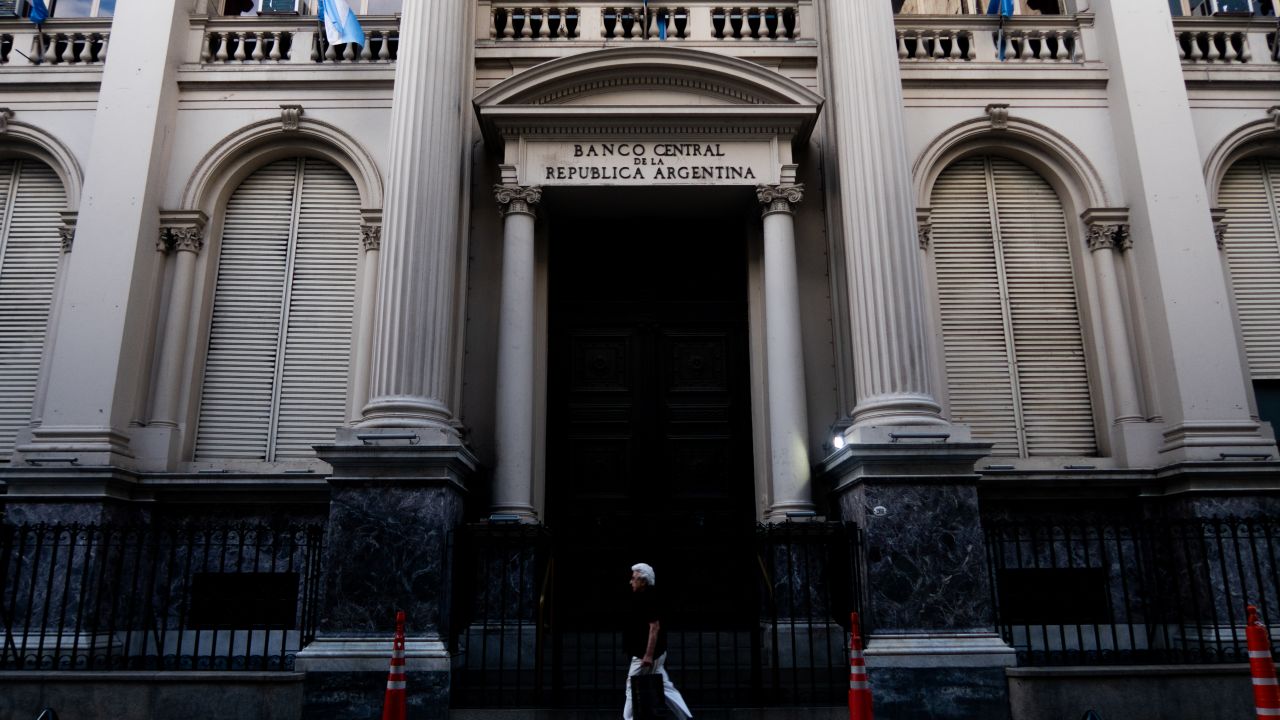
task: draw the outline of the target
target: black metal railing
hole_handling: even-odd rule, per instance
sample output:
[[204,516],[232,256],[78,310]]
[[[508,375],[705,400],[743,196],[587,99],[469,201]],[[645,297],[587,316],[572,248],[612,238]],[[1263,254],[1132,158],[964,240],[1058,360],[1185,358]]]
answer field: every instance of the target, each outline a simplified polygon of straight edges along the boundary
[[1245,603],[1256,604],[1265,622],[1280,622],[1280,519],[1086,521],[1061,519],[1052,521],[986,523],[987,547],[998,623],[1006,641],[1016,648],[1021,665],[1166,664],[1246,662]]
[[0,621],[5,629],[0,668],[8,670],[291,670],[297,650],[315,636],[323,537],[321,526],[270,527],[247,525],[203,526],[145,526],[39,525],[0,525]]
[[[734,530],[663,527],[645,544],[643,554],[659,571],[659,587],[669,608],[668,671],[694,707],[782,705],[840,705],[846,701],[849,612],[862,607],[861,531],[854,526],[835,523],[787,523]],[[551,532],[542,527],[479,525],[460,529],[455,540],[459,555],[453,641],[458,662],[451,696],[458,707],[612,708],[621,704],[626,663],[620,627],[627,591],[628,563],[638,559],[633,540],[598,529],[592,532]]]

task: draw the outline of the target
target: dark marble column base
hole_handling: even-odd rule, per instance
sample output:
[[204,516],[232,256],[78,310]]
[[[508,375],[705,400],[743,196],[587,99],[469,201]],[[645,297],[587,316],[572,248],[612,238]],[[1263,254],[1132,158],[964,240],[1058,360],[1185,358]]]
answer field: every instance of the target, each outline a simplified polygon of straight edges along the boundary
[[462,522],[466,483],[477,466],[469,450],[432,429],[339,430],[338,444],[317,447],[318,455],[332,466],[324,587],[317,639],[299,653],[295,667],[306,673],[304,719],[378,718],[384,694],[397,610],[406,612],[409,718],[444,717],[449,701],[451,659],[447,648],[453,575],[451,534]]

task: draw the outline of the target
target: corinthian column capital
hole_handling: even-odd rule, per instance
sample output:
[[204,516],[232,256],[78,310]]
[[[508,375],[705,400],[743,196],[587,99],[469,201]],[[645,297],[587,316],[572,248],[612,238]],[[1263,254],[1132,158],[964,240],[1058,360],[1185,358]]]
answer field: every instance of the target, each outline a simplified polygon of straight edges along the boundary
[[161,211],[159,235],[157,239],[156,249],[161,252],[189,252],[197,254],[202,250],[204,242],[203,231],[207,222],[207,217],[202,211]]
[[499,184],[494,186],[495,201],[499,204],[500,212],[504,215],[515,213],[532,213],[532,206],[539,203],[541,199],[542,190],[541,186],[530,186],[508,185]]
[[765,206],[764,213],[783,212],[793,212],[793,206],[803,201],[804,184],[779,184],[777,185],[761,185],[756,188],[757,197],[760,203]]

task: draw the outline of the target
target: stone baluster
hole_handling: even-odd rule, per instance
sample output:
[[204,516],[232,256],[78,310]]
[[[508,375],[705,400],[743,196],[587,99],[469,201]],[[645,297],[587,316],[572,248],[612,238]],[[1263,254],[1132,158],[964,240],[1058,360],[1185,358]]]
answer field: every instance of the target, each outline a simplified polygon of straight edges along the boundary
[[261,63],[266,57],[264,50],[264,46],[266,34],[261,32],[252,33],[253,45],[253,49],[251,54],[251,58],[254,62]]
[[217,33],[211,32],[206,34],[201,49],[201,60],[202,64],[209,64],[213,58],[212,44],[216,41]]
[[951,44],[950,49],[947,57],[952,60],[960,60],[962,56],[961,53],[961,39],[962,33],[959,31],[953,31],[949,33],[949,37]]
[[1069,59],[1067,44],[1068,33],[1060,31],[1054,31],[1054,35],[1056,42],[1056,50],[1054,56],[1055,60],[1061,62]]
[[272,40],[271,43],[271,48],[268,58],[274,62],[282,61],[283,57],[281,46],[282,40],[282,33],[279,31],[275,31],[271,33]]
[[354,62],[357,58],[356,46],[355,43],[346,43],[344,49],[342,56],[342,60],[345,62]]
[[1221,59],[1222,55],[1215,42],[1217,33],[1213,32],[1205,32],[1206,46],[1205,62],[1212,63]]
[[1230,63],[1237,61],[1239,59],[1239,55],[1235,48],[1233,40],[1234,40],[1233,33],[1224,32],[1220,34],[1223,41],[1224,49],[1223,58],[1225,62]]
[[64,50],[59,61],[65,64],[71,64],[75,62],[77,55],[75,49],[76,34],[72,33],[68,33],[61,36],[65,41]]
[[916,46],[913,59],[918,60],[922,60],[927,57],[926,46],[926,34],[922,30],[915,33],[916,42]]
[[213,37],[217,38],[218,44],[218,48],[215,55],[215,59],[220,63],[225,63],[229,62],[229,55],[230,33],[213,33]]
[[236,42],[236,48],[233,57],[239,63],[244,63],[249,57],[246,49],[248,33],[244,32],[235,32]]
[[1085,59],[1082,43],[1082,33],[1077,29],[1073,29],[1070,34],[1072,41],[1071,55],[1068,59],[1073,62],[1083,62]]
[[374,56],[372,49],[372,40],[376,35],[376,30],[375,33],[365,33],[364,39],[359,56],[360,62],[373,62]]
[[803,186],[796,183],[758,187],[756,196],[763,205],[764,279],[766,382],[771,490],[767,520],[778,522],[785,521],[789,512],[810,512],[814,510],[808,449],[807,415],[799,293],[793,209],[803,198]]
[[161,213],[161,227],[156,249],[171,258],[173,272],[164,323],[155,390],[152,401],[151,424],[176,429],[180,423],[179,413],[181,401],[197,259],[204,245],[203,232],[208,218],[201,211],[171,211]]
[[335,45],[326,41],[325,42],[324,58],[325,62],[336,62],[339,57],[338,52]]
[[495,435],[496,465],[491,512],[515,515],[526,521],[537,521],[533,504],[535,351],[535,223],[534,206],[541,200],[541,188],[499,185],[493,189],[504,218],[503,258],[500,296],[496,388],[497,403]]
[[1239,35],[1241,48],[1239,56],[1240,62],[1245,63],[1250,63],[1253,59],[1251,44],[1248,33],[1240,33]]
[[381,44],[378,53],[378,60],[382,62],[390,62],[392,58],[390,47],[393,33],[388,31],[381,32]]
[[93,60],[93,45],[96,34],[86,34],[82,36],[83,38],[83,43],[78,55],[77,62],[84,64],[92,64]]
[[98,53],[97,62],[100,64],[106,61],[108,47],[110,38],[110,34],[103,34],[101,44]]
[[1189,46],[1189,58],[1192,63],[1198,63],[1204,58],[1198,42],[1199,34],[1194,32],[1187,34]]
[[893,19],[890,4],[836,2],[828,5],[829,36],[841,39],[829,48],[833,67],[850,70],[835,73],[830,95],[837,141],[837,159],[841,174],[842,232],[851,296],[850,316],[853,326],[856,405],[851,412],[854,426],[944,424],[931,384],[935,375],[928,339],[923,274],[917,245],[914,194],[904,126],[901,75],[892,40]]
[[904,60],[908,58],[908,52],[906,44],[906,35],[905,31],[899,30],[896,33],[897,49],[897,53],[900,60]]
[[944,54],[942,46],[943,34],[935,31],[931,33],[932,49],[931,55],[935,60],[944,57]]

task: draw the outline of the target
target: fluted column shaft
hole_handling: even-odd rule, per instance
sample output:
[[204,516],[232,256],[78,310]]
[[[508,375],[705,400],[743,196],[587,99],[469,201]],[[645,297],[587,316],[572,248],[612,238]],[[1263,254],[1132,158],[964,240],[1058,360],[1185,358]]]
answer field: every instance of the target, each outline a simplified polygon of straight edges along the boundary
[[197,258],[203,247],[203,216],[197,224],[186,227],[163,227],[158,249],[173,253],[174,270],[165,320],[151,421],[155,425],[177,427],[186,350]]
[[364,410],[363,425],[387,427],[434,427],[454,434],[452,408],[459,295],[460,221],[465,176],[468,66],[470,59],[468,24],[469,4],[460,0],[428,0],[406,3],[401,20],[401,41],[396,73],[389,144],[389,165],[376,316],[371,398]]
[[496,389],[497,400],[495,438],[496,462],[492,512],[513,514],[528,520],[537,519],[533,504],[534,407],[535,359],[535,218],[532,207],[540,200],[541,190],[536,187],[496,186],[495,195],[504,215],[503,259],[501,283]]
[[774,521],[785,520],[788,512],[813,511],[810,465],[807,444],[807,407],[804,375],[799,290],[792,204],[802,201],[802,185],[779,185],[758,187],[758,198],[765,206],[763,219],[765,332],[771,491],[771,501],[767,519]]
[[1114,397],[1114,422],[1141,422],[1144,418],[1139,397],[1137,380],[1116,267],[1115,256],[1126,232],[1125,226],[1096,224],[1089,227],[1088,243],[1100,294],[1102,322],[1106,342],[1107,358]]
[[915,200],[906,148],[900,72],[892,10],[889,2],[856,2],[829,0],[826,7],[833,121],[835,125],[847,272],[851,289],[850,310],[853,325],[856,404],[851,413],[856,425],[943,424],[932,387],[925,300],[915,224]]

